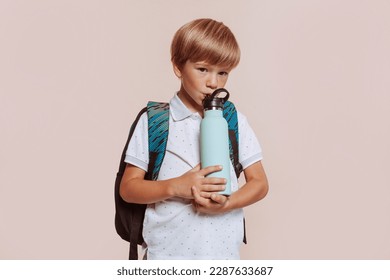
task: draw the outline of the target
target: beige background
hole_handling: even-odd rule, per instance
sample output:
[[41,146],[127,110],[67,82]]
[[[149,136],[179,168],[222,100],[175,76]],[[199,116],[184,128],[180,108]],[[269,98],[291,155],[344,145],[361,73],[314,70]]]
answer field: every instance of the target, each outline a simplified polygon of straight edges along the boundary
[[168,100],[179,87],[171,69],[169,58],[169,48],[173,33],[183,24],[198,17],[211,17],[226,23],[236,35],[242,49],[242,62],[233,73],[227,86],[233,95],[232,99],[243,113],[247,115],[263,146],[265,156],[264,163],[270,182],[270,192],[265,200],[246,209],[249,245],[242,247],[242,259],[390,259],[390,180],[389,176],[390,110],[390,1],[361,1],[344,0],[194,1],[172,0],[167,1],[23,0],[0,0],[0,259],[123,259],[127,257],[127,244],[116,235],[113,223],[114,210],[113,185],[120,155],[130,125],[140,108],[149,100]]

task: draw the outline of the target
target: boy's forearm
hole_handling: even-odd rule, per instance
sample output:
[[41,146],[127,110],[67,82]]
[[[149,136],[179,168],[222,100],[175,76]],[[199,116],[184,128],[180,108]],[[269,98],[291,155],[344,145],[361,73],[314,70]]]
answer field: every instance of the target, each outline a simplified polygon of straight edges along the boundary
[[134,178],[126,181],[121,184],[120,193],[121,197],[127,202],[131,203],[148,204],[154,203],[160,201],[170,198],[174,196],[173,183],[173,179],[167,180],[155,181],[147,180],[139,178]]
[[268,185],[267,181],[263,181],[254,179],[254,180],[249,181],[245,184],[238,190],[231,195],[228,199],[228,203],[227,208],[230,210],[241,208],[248,206],[257,202],[265,197],[268,191]]
[[260,161],[246,168],[244,172],[246,183],[229,197],[226,207],[229,211],[230,210],[241,208],[248,206],[262,199],[267,195],[269,187],[267,177],[264,170],[261,162]]
[[168,199],[172,197],[179,197],[187,199],[194,199],[191,189],[192,186],[197,186],[202,190],[212,192],[223,190],[222,184],[226,181],[222,178],[210,178],[204,177],[208,174],[221,170],[221,166],[210,166],[200,170],[200,164],[182,175],[178,177],[170,179],[158,181],[145,180],[145,171],[132,165],[128,165],[125,170],[120,187],[120,196],[127,202],[143,204],[149,204]]

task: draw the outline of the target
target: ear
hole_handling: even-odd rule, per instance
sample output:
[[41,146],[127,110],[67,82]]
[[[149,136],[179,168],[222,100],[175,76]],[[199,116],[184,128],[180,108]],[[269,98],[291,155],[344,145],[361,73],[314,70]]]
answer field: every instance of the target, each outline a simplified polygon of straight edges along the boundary
[[173,64],[173,70],[176,76],[180,79],[181,79],[182,75],[180,68],[174,63]]

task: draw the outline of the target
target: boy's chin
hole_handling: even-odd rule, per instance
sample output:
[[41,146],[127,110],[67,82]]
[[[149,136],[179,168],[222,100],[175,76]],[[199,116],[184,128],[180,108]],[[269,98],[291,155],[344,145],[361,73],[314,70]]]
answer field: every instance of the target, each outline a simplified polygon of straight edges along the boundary
[[203,109],[203,102],[201,101],[199,102],[194,102],[194,106],[196,110],[200,112],[203,111],[204,107]]

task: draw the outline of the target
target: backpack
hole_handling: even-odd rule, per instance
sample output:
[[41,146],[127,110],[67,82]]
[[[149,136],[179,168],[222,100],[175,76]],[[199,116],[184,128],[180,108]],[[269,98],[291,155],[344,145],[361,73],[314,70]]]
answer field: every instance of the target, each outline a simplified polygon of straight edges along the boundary
[[[136,126],[142,114],[147,112],[148,116],[148,132],[149,154],[149,160],[148,171],[144,178],[148,180],[157,180],[158,175],[165,153],[168,136],[169,122],[169,103],[154,102],[150,101],[138,114],[130,129],[129,135],[122,153],[118,172],[116,176],[114,193],[115,201],[115,227],[119,236],[126,241],[130,242],[129,259],[134,260],[138,259],[137,244],[142,245],[144,241],[142,235],[143,221],[147,204],[126,203],[121,197],[119,193],[120,184],[127,164],[125,160],[127,148]],[[238,127],[237,112],[233,103],[226,101],[224,105],[224,109],[223,114],[228,124],[229,134],[229,142],[230,158],[238,178],[242,171],[242,167],[238,159]],[[246,243],[245,224],[244,219],[244,243]]]

